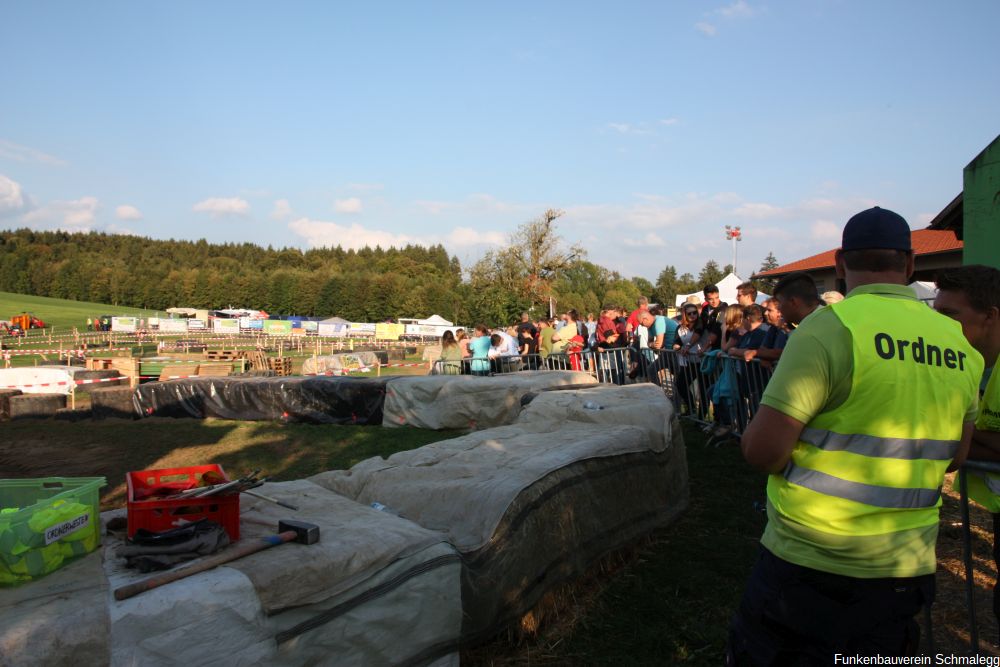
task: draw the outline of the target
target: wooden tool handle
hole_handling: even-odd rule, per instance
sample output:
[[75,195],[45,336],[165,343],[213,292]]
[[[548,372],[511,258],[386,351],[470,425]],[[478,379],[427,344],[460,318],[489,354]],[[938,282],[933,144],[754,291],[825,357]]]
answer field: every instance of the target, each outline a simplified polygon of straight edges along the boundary
[[235,546],[186,566],[159,574],[121,587],[114,591],[115,600],[125,600],[138,594],[198,573],[203,572],[232,561],[284,543],[295,540],[297,535],[295,531],[287,531],[277,534],[242,543]]

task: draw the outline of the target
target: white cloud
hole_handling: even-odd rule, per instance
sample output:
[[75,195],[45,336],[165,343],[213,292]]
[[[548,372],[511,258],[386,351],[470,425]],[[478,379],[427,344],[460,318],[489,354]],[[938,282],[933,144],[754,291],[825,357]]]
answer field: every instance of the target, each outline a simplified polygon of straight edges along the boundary
[[75,200],[65,201],[54,201],[29,212],[22,217],[22,222],[28,225],[46,228],[55,228],[73,232],[85,232],[91,230],[96,219],[96,214],[100,204],[96,197],[86,196]]
[[21,185],[8,177],[0,174],[0,216],[20,212],[25,208],[25,201]]
[[501,245],[505,243],[506,239],[505,235],[499,232],[493,231],[481,231],[467,227],[456,227],[447,235],[444,241],[445,246],[463,248],[480,245]]
[[131,220],[135,221],[143,219],[142,213],[136,207],[129,205],[121,205],[116,208],[116,217],[120,220]]
[[757,10],[753,8],[744,0],[737,0],[730,5],[716,9],[713,13],[729,20],[738,19],[749,18],[757,14]]
[[4,158],[14,160],[20,162],[36,162],[56,166],[64,166],[68,163],[60,158],[48,154],[33,148],[20,145],[6,140],[0,139],[0,158]]
[[503,245],[506,240],[506,235],[499,231],[479,230],[468,227],[459,226],[442,235],[435,234],[419,236],[367,228],[357,223],[345,225],[329,221],[314,220],[304,217],[292,221],[288,226],[291,231],[303,238],[310,247],[340,246],[346,249],[358,249],[364,247],[400,247],[410,244],[429,246],[440,243],[453,250],[468,250],[493,245]]
[[334,207],[335,211],[341,213],[360,213],[362,210],[362,200],[356,197],[352,197],[341,200],[336,200]]
[[838,224],[827,220],[817,220],[810,226],[811,236],[812,239],[819,242],[828,242],[838,244],[841,238],[842,224]]
[[196,212],[207,212],[214,218],[238,215],[245,215],[250,209],[249,203],[241,198],[233,197],[231,198],[210,198],[197,203],[193,206],[192,210]]
[[135,233],[132,229],[120,226],[115,224],[111,224],[106,226],[102,231],[110,234],[125,235],[135,235]]
[[279,199],[274,202],[274,207],[270,215],[271,219],[278,220],[282,220],[292,216],[293,214],[293,210],[288,199]]
[[717,34],[717,30],[716,26],[710,23],[706,22],[699,22],[694,25],[696,30],[709,37],[713,37]]
[[661,119],[659,122],[660,125],[669,126],[679,123],[679,119],[675,117],[671,117],[669,118]]
[[321,221],[303,217],[289,223],[289,229],[304,238],[310,247],[340,246],[346,249],[359,249],[366,246],[399,247],[414,243],[426,244],[426,241],[406,234],[396,234],[385,231],[368,229],[356,223],[346,226],[333,222]]

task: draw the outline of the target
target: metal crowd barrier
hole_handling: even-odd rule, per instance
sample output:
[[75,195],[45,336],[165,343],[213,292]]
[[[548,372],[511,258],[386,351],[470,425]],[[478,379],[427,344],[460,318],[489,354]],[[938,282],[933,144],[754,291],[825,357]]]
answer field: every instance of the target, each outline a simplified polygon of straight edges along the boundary
[[[962,522],[964,567],[965,571],[970,643],[972,650],[978,655],[980,646],[974,599],[975,584],[972,551],[970,513],[969,505],[967,473],[989,473],[1000,474],[1000,463],[974,460],[966,460],[962,467],[964,474],[958,475]],[[993,609],[996,614],[998,607],[998,591],[994,590]],[[995,542],[993,548],[995,563],[1000,573],[1000,562],[996,562],[997,554],[997,548]],[[994,542],[998,537],[997,526],[993,525]],[[993,522],[997,521],[999,515],[993,514]],[[1000,618],[998,618],[998,630],[1000,630]]]
[[705,424],[716,423],[736,434],[742,433],[759,408],[760,400],[772,371],[770,366],[755,359],[749,362],[730,356],[683,353],[673,350],[658,351],[628,347],[586,350],[579,353],[534,354],[483,359],[439,360],[432,363],[431,374],[448,375],[495,375],[530,370],[572,370],[590,372],[599,382],[620,385],[648,382],[659,384],[682,417]]

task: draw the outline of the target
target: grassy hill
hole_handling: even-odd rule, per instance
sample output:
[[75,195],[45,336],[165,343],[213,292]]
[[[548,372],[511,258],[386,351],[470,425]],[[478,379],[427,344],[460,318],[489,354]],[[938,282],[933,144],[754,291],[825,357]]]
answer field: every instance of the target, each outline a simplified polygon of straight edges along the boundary
[[0,320],[7,320],[18,313],[29,312],[42,320],[50,327],[54,326],[57,330],[78,327],[80,331],[85,331],[86,319],[103,315],[148,317],[165,316],[165,313],[148,310],[88,302],[76,301],[4,292],[0,292]]

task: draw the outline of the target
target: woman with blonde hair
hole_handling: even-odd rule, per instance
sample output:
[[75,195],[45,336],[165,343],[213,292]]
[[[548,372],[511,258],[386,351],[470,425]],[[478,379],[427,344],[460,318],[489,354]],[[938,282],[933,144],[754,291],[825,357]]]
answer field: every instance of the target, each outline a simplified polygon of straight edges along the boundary
[[737,304],[733,304],[726,307],[723,327],[721,352],[723,355],[727,354],[729,349],[737,345],[740,337],[746,333],[743,327],[744,312],[744,307]]
[[441,373],[449,375],[457,375],[461,373],[461,368],[462,352],[454,334],[449,330],[442,335],[441,344]]
[[455,338],[461,351],[463,359],[470,358],[472,354],[469,346],[471,341],[464,328],[460,328],[455,331]]

